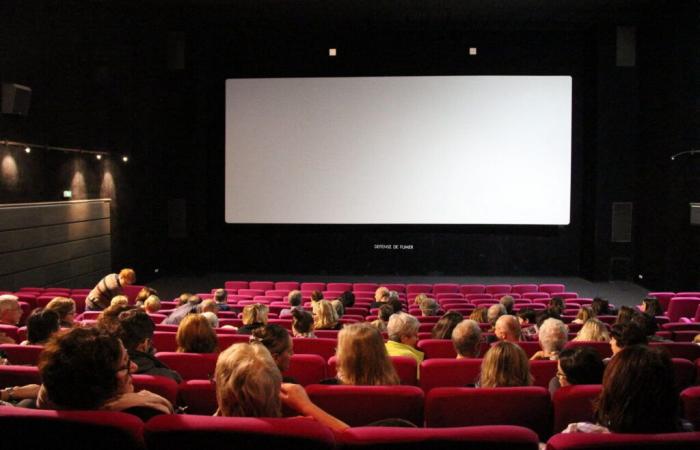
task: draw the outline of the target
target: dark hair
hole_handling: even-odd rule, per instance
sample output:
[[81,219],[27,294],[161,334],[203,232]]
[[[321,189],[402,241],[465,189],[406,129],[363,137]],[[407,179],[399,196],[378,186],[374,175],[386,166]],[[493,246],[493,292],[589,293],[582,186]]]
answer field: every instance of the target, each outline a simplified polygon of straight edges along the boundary
[[549,301],[547,309],[551,310],[556,311],[557,314],[561,314],[562,312],[565,308],[565,302],[563,298],[559,296],[553,296]]
[[293,318],[293,322],[292,327],[299,333],[310,333],[313,329],[313,317],[308,311],[296,309],[292,309],[291,313]]
[[59,316],[55,311],[42,308],[37,308],[32,312],[27,321],[27,339],[30,344],[43,344],[54,333],[59,330],[60,326],[59,320]]
[[158,295],[157,291],[156,290],[146,286],[144,286],[138,293],[136,297],[135,298],[135,303],[140,304],[141,304],[151,295]]
[[534,324],[536,320],[536,314],[534,310],[529,308],[523,308],[525,309],[520,309],[517,315],[520,318],[528,321],[528,323]]
[[251,342],[256,341],[260,343],[266,347],[272,355],[279,354],[286,350],[290,336],[286,329],[276,324],[270,324],[254,329],[251,335]]
[[390,298],[387,302],[390,306],[391,305],[395,313],[401,312],[403,308],[403,305],[400,300],[394,298]]
[[339,299],[343,304],[345,308],[352,307],[354,306],[355,302],[355,296],[353,292],[351,291],[344,291],[339,297]]
[[567,381],[571,384],[600,384],[602,380],[603,374],[605,367],[600,353],[591,347],[584,346],[572,348],[562,350],[559,355],[559,364],[566,377]]
[[382,304],[379,308],[378,314],[378,318],[383,321],[386,322],[388,321],[391,315],[395,313],[395,311],[392,305],[388,304]]
[[431,339],[451,339],[453,329],[464,319],[461,313],[453,311],[447,311],[436,323],[431,332]]
[[553,318],[561,321],[560,311],[557,309],[548,308],[548,309],[540,311],[536,313],[536,323],[539,328],[546,319]]
[[125,347],[129,351],[134,351],[139,344],[153,337],[155,326],[152,320],[145,311],[136,309],[123,312],[119,315],[120,332],[120,336]]
[[321,291],[315,290],[313,292],[312,290],[310,297],[312,301],[319,301],[323,299],[324,299],[324,297]]
[[595,417],[598,423],[605,426],[613,433],[664,433],[678,431],[679,423],[678,418],[679,396],[675,386],[674,370],[671,358],[665,351],[640,345],[634,345],[624,349],[612,358],[605,369],[602,392],[595,405]]
[[610,333],[611,337],[615,339],[618,347],[623,348],[629,346],[641,344],[647,344],[647,338],[646,329],[641,326],[637,321],[630,321],[622,324],[618,323],[613,325]]
[[221,288],[220,288],[216,290],[214,294],[214,298],[217,303],[226,303],[227,301],[227,297],[228,295],[226,290]]
[[291,306],[300,306],[302,303],[303,298],[302,295],[300,291],[293,291],[288,294],[288,301]]
[[664,311],[663,307],[659,301],[656,297],[648,297],[642,300],[645,305],[645,313],[654,316],[660,316],[664,315]]
[[114,334],[118,334],[120,326],[119,321],[119,315],[124,312],[135,308],[134,306],[124,305],[116,304],[118,305],[112,305],[103,310],[98,317],[96,325],[108,332]]
[[628,306],[621,306],[618,311],[617,317],[616,319],[616,323],[625,323],[631,320],[634,316],[637,311],[636,309]]
[[122,356],[122,349],[118,338],[97,327],[75,328],[64,334],[56,334],[47,344],[40,357],[39,368],[43,385],[50,401],[63,408],[89,410],[98,408],[117,394],[119,383],[116,372]]
[[596,316],[601,315],[607,315],[611,313],[610,309],[609,302],[599,297],[595,297],[592,301],[591,308],[596,315]]

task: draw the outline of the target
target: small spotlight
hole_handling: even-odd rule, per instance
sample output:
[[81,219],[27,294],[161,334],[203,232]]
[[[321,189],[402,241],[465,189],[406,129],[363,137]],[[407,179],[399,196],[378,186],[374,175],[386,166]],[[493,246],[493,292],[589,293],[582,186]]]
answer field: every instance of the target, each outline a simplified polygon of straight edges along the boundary
[[27,146],[27,148],[26,146],[24,150],[27,154],[31,153],[31,148]]
[[122,159],[123,162],[125,163],[129,161],[129,158],[127,156],[123,156]]
[[101,160],[102,159],[102,155],[101,154],[97,154],[96,157],[97,160]]
[[671,156],[670,160],[671,159],[673,162],[675,160],[675,156]]
[[333,57],[337,56],[337,49],[335,48],[329,48],[329,53],[328,51],[329,56]]
[[643,279],[643,277],[644,279],[643,274],[638,274],[638,279]]
[[476,56],[478,51],[476,47],[470,47],[469,50],[469,55],[471,56]]

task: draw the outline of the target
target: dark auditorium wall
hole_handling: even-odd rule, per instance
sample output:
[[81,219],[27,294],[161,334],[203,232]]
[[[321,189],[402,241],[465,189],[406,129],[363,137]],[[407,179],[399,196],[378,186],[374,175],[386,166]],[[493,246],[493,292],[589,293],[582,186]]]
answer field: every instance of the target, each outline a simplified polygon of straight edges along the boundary
[[[645,277],[640,282],[656,289],[691,289],[698,286],[698,232],[687,224],[687,201],[698,199],[698,181],[689,164],[669,165],[669,155],[698,144],[698,2],[639,2],[639,6],[614,7],[598,1],[599,12],[564,13],[551,1],[533,11],[482,6],[469,2],[444,2],[442,7],[420,7],[407,1],[404,10],[389,11],[371,2],[332,2],[334,7],[265,1],[226,6],[226,2],[179,2],[181,9],[153,2],[4,2],[0,7],[0,79],[30,85],[34,90],[29,118],[0,121],[0,138],[116,151],[132,157],[127,165],[113,161],[116,204],[113,213],[113,257],[115,266],[131,264],[148,280],[155,272],[212,271],[330,274],[449,274],[580,275],[594,279]],[[231,77],[294,76],[440,75],[450,74],[570,74],[574,76],[572,222],[564,227],[454,226],[376,226],[228,225],[224,223],[224,80]],[[0,202],[54,200],[75,155],[51,153],[23,163],[29,180],[18,190],[0,189]],[[610,244],[611,202],[634,201],[635,212],[632,244]],[[615,67],[615,30],[618,25],[637,26],[637,66]],[[87,197],[96,198],[103,168],[93,160],[84,161],[89,169]],[[325,173],[308,182],[353,183],[340,173]],[[413,251],[374,251],[376,243],[413,244]],[[477,58],[464,56],[469,45],[480,48]],[[327,58],[327,47],[338,47],[339,58]],[[630,262],[621,269],[611,266],[611,258]],[[261,183],[285,183],[261,176]]]

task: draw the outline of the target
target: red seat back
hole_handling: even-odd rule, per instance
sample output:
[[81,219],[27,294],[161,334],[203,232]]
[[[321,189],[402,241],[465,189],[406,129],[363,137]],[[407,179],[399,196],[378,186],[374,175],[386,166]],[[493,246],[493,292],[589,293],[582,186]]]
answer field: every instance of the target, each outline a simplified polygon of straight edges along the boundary
[[132,374],[132,381],[135,391],[147,390],[159,395],[169,400],[175,406],[177,402],[178,392],[178,383],[171,379],[163,376],[158,376],[143,374]]
[[662,347],[668,350],[673,358],[683,358],[693,362],[700,357],[700,346],[692,343],[682,342],[654,342],[649,345],[655,347]]
[[451,340],[441,339],[426,339],[418,341],[417,348],[425,353],[425,359],[440,358],[456,358],[456,353]]
[[696,430],[700,430],[700,386],[693,386],[682,391],[680,396],[683,412],[683,418],[691,422]]
[[547,450],[587,450],[604,449],[627,450],[697,450],[700,446],[700,432],[687,433],[649,434],[581,433],[558,434],[552,437],[547,443]]
[[326,360],[335,355],[335,351],[337,344],[337,340],[329,338],[293,338],[293,346],[295,354],[313,354],[320,355],[325,360]]
[[593,417],[593,402],[599,395],[602,389],[602,385],[572,385],[559,388],[552,398],[554,413],[554,419],[553,432],[558,433],[565,429],[570,423],[581,422],[594,422]]
[[533,385],[548,388],[550,380],[556,375],[558,362],[554,360],[533,360],[529,362],[530,367],[530,371],[533,377]]
[[214,353],[210,354],[188,353],[164,352],[159,352],[155,356],[173,370],[177,371],[181,375],[184,380],[199,379],[208,380],[213,378],[218,354]]
[[426,360],[421,363],[420,372],[421,372],[420,385],[426,394],[432,389],[438,387],[463,387],[475,384],[479,378],[482,359],[435,358]]
[[39,357],[44,347],[40,345],[26,345],[2,344],[0,347],[0,351],[5,353],[10,364],[17,365],[26,365],[37,366]]
[[305,386],[311,384],[316,384],[327,377],[326,370],[326,361],[320,355],[308,354],[293,354],[290,360],[290,366],[282,375],[294,378],[298,384]]
[[0,388],[15,386],[20,386],[28,384],[41,384],[41,379],[38,368],[39,367],[33,366],[0,365]]
[[211,380],[187,380],[179,385],[178,394],[178,404],[187,407],[186,414],[198,414],[211,416],[215,413],[218,407],[216,395],[216,386]]

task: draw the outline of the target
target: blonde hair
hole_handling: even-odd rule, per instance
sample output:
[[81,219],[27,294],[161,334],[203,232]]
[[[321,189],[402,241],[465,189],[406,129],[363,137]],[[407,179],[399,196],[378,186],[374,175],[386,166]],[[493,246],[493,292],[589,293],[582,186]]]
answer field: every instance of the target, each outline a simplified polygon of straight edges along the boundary
[[146,299],[144,303],[144,307],[147,313],[155,313],[161,309],[161,305],[159,297],[151,293]]
[[401,342],[401,338],[405,336],[411,336],[418,333],[420,323],[415,317],[404,312],[400,312],[391,315],[387,325],[387,331],[390,341]]
[[281,417],[281,410],[280,389],[282,381],[281,373],[267,348],[259,344],[238,343],[231,346],[219,355],[215,370],[216,394],[218,406],[217,415],[226,416],[255,417]]
[[607,327],[601,320],[594,318],[586,320],[576,336],[573,340],[576,341],[587,341],[610,342],[610,337],[609,332]]
[[415,304],[420,307],[427,299],[428,301],[428,296],[424,293],[419,293],[414,299],[414,304]]
[[420,303],[420,308],[422,316],[433,316],[437,314],[439,307],[438,303],[434,299],[430,298],[426,298],[425,300]]
[[381,286],[376,289],[374,297],[376,302],[380,302],[387,301],[389,297],[389,289],[383,286]]
[[124,281],[128,284],[132,284],[135,282],[136,278],[135,272],[133,269],[129,268],[124,268],[119,272],[118,276],[120,280],[120,281]]
[[268,321],[268,317],[269,307],[266,305],[258,303],[247,305],[243,308],[242,318],[243,325],[260,324],[266,325]]
[[118,305],[127,306],[129,301],[127,296],[123,295],[116,295],[111,299],[110,306],[114,306]]
[[340,300],[336,299],[337,300],[333,300],[330,302],[336,311],[339,319],[341,317],[344,315],[345,309],[343,304]]
[[338,316],[337,312],[331,303],[326,300],[321,300],[313,304],[314,324],[314,329],[331,329],[335,327],[338,321]]
[[577,320],[580,320],[585,323],[588,320],[595,317],[595,315],[592,309],[588,307],[584,306],[582,306],[579,310],[576,317]]
[[218,341],[214,331],[206,317],[199,314],[189,314],[183,319],[178,328],[176,336],[177,348],[177,352],[196,353],[215,353],[218,349]]
[[479,323],[485,323],[488,321],[487,316],[487,309],[484,307],[476,307],[472,312],[469,317],[469,319],[473,320]]
[[338,378],[343,384],[352,385],[400,385],[400,380],[388,354],[382,337],[378,329],[369,324],[363,323],[356,323],[345,327],[338,333],[338,344],[336,353],[337,359],[337,370]]
[[522,348],[516,344],[506,341],[499,341],[490,348],[485,355],[481,365],[480,386],[485,388],[496,387],[506,387],[529,386],[533,384],[533,378],[529,370],[529,362],[526,354]]
[[72,325],[64,320],[67,315],[71,313],[76,314],[76,304],[74,300],[70,298],[64,297],[54,297],[45,307],[46,310],[52,310],[58,314],[61,325],[68,326]]

